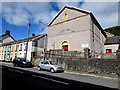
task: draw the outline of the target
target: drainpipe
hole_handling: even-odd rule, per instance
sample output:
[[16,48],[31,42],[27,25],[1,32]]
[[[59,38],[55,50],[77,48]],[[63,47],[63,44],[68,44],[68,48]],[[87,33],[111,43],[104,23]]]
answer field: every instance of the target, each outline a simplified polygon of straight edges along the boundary
[[25,57],[27,61],[27,59],[28,47],[29,38],[30,28],[30,23],[28,23],[28,35],[26,48],[26,57]]

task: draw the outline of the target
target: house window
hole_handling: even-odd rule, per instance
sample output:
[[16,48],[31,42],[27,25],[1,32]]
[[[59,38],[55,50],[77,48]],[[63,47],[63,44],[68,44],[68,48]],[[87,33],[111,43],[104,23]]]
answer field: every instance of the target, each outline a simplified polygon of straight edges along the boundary
[[27,43],[25,43],[24,46],[25,46],[24,51],[26,51],[27,47]]
[[13,53],[14,47],[14,46],[12,46],[11,50]]
[[17,53],[15,53],[15,57],[17,57]]
[[20,44],[20,50],[18,51],[22,51],[22,44]]
[[38,45],[38,41],[36,39],[35,41],[35,46],[37,46]]
[[26,53],[24,53],[24,59],[26,57]]
[[19,45],[16,45],[16,52],[18,49]]
[[112,53],[112,49],[106,49],[106,53]]

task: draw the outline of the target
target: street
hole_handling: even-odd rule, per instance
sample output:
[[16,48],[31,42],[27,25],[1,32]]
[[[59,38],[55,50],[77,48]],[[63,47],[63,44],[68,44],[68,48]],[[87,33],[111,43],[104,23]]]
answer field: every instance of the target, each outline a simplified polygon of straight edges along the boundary
[[[109,87],[109,88],[105,86],[97,85],[93,84],[94,83],[96,82],[96,84],[99,82],[102,82],[108,84],[112,82],[115,84],[119,81],[115,80],[107,80],[106,78],[106,80],[98,78],[85,76],[80,76],[71,74],[63,73],[52,73],[45,71],[37,71],[37,69],[35,68],[24,68],[16,67],[12,67],[12,65],[11,63],[5,64],[7,63],[2,63],[2,90],[6,90],[11,89],[9,90],[24,89],[31,89],[33,90],[41,88],[72,88],[89,89],[105,89],[114,90],[115,86],[114,87],[112,86],[114,88]],[[91,83],[88,82],[91,80]]]

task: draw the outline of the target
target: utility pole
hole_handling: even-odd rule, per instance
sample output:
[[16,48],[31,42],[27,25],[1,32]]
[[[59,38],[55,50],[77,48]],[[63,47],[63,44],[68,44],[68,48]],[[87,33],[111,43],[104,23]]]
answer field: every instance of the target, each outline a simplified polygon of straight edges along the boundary
[[27,61],[27,59],[28,47],[29,38],[30,28],[30,23],[28,23],[28,36],[26,46],[26,57],[25,57]]
[[[44,39],[45,35],[44,30],[43,33],[43,57],[45,61],[45,37]],[[47,25],[40,21],[38,22],[46,27]]]

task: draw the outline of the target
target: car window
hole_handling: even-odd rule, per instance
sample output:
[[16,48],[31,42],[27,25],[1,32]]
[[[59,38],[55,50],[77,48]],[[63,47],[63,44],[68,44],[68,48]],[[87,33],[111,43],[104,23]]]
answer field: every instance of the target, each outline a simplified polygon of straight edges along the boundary
[[20,61],[20,58],[17,58],[17,61]]
[[44,61],[44,64],[49,64],[49,62],[48,61]]
[[52,65],[56,65],[56,62],[52,61],[50,61],[51,66]]
[[18,58],[13,59],[16,61],[17,59]]
[[40,63],[43,64],[43,62]]
[[21,61],[26,61],[26,59],[25,58],[21,58]]

